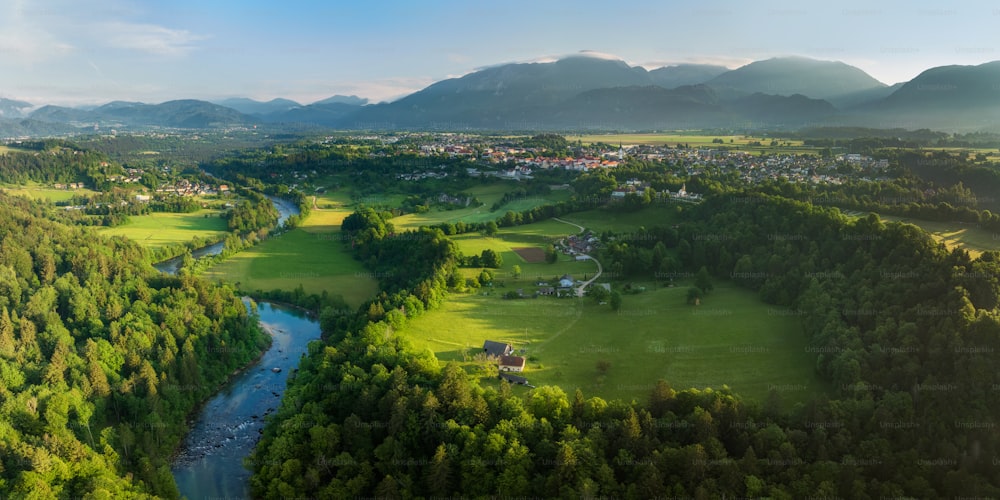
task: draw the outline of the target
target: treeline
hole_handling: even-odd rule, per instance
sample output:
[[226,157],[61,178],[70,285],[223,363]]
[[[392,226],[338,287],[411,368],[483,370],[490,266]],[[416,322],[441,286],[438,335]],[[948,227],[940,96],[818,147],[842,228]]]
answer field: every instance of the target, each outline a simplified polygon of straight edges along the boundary
[[247,190],[244,194],[247,198],[237,203],[227,214],[227,225],[229,231],[244,237],[251,233],[257,233],[258,238],[263,238],[269,231],[275,227],[279,218],[279,213],[267,196]]
[[976,262],[960,251],[949,253],[911,226],[882,224],[872,218],[850,221],[832,210],[755,193],[716,198],[685,212],[688,221],[674,231],[657,228],[630,243],[645,248],[660,244],[678,254],[688,270],[702,266],[756,290],[770,303],[788,305],[800,316],[821,376],[831,384],[835,399],[820,398],[791,412],[782,412],[778,391],[763,405],[749,404],[727,391],[673,390],[667,382],[651,382],[647,401],[627,404],[541,386],[520,398],[503,382],[498,389],[480,387],[455,364],[440,370],[431,352],[414,350],[398,333],[409,318],[438,303],[445,292],[443,279],[454,265],[454,248],[440,232],[428,229],[392,236],[376,213],[355,218],[355,231],[374,236],[354,246],[361,258],[386,277],[406,273],[418,254],[426,261],[418,273],[383,281],[384,292],[357,316],[328,310],[323,316],[325,344],[314,344],[248,463],[253,468],[252,491],[256,497],[465,496],[621,497],[625,498],[759,496],[778,498],[833,497],[851,498],[973,496],[998,495],[1000,478],[992,461],[998,450],[991,423],[1000,403],[990,396],[997,383],[995,346],[1000,329],[996,314],[1000,255],[990,253]]
[[83,182],[87,187],[106,187],[108,176],[124,174],[121,166],[108,163],[105,156],[99,153],[59,147],[60,148],[35,152],[14,152],[0,156],[0,183],[23,184],[30,182],[46,184]]
[[45,207],[19,198],[0,196],[0,491],[14,498],[123,498],[174,497],[178,494],[167,462],[186,431],[185,417],[235,370],[256,357],[268,340],[231,289],[196,280],[159,276],[147,267],[141,247],[123,238],[100,238],[88,230],[64,225],[42,218]]

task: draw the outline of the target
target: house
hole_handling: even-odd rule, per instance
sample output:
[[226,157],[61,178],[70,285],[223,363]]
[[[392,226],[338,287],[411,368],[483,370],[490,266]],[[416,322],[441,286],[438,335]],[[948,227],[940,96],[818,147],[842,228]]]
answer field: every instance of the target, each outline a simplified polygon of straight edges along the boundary
[[502,380],[505,380],[512,384],[528,385],[528,380],[524,377],[513,375],[506,373],[500,373],[498,377]]
[[501,343],[488,340],[484,342],[483,350],[487,357],[497,357],[508,356],[513,353],[513,347],[508,343]]
[[150,201],[151,200],[151,196],[147,195],[137,194],[135,196],[136,201],[145,203]]
[[554,295],[555,291],[556,290],[552,287],[543,287],[538,289],[537,294],[542,295],[549,296]]
[[524,370],[526,361],[524,357],[518,356],[502,356],[499,358],[498,365],[499,371],[504,372],[521,372]]
[[559,281],[559,287],[564,288],[569,288],[574,286],[575,282],[570,275],[566,274],[561,277]]

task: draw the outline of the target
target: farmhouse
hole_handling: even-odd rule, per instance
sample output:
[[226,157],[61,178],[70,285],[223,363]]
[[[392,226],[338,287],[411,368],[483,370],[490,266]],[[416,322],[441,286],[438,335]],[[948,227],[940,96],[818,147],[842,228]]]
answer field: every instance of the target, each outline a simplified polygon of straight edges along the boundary
[[493,357],[498,358],[511,355],[513,353],[513,349],[511,345],[507,343],[502,343],[486,340],[484,343],[483,350],[487,357]]
[[568,274],[561,276],[559,283],[559,288],[570,288],[574,286],[575,282],[572,277]]
[[498,364],[499,371],[504,372],[522,372],[525,367],[525,358],[520,356],[500,356]]
[[555,294],[555,289],[552,287],[542,287],[537,290],[537,294],[540,295],[550,296]]

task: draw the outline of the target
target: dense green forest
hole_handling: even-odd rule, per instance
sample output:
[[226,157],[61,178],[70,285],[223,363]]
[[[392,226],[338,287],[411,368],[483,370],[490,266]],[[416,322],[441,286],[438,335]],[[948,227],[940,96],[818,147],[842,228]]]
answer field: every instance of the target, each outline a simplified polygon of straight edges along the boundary
[[632,259],[649,264],[657,251],[675,255],[686,269],[706,268],[757,291],[765,302],[792,306],[799,313],[819,374],[835,388],[836,397],[784,409],[777,392],[762,406],[725,391],[674,390],[664,381],[651,381],[647,401],[606,401],[553,387],[536,388],[521,399],[504,383],[497,389],[481,387],[456,365],[439,368],[431,353],[415,351],[397,332],[408,318],[438,304],[447,292],[445,278],[457,264],[455,249],[438,229],[395,235],[376,212],[354,215],[350,225],[358,255],[383,277],[384,292],[355,317],[332,310],[322,316],[326,342],[314,345],[251,458],[253,494],[262,498],[303,496],[341,498],[359,495],[396,497],[465,496],[623,497],[627,498],[736,496],[877,498],[1000,494],[1000,479],[993,461],[998,451],[992,416],[1000,409],[990,396],[997,385],[995,349],[1000,326],[996,310],[1000,256],[991,252],[974,262],[962,250],[949,253],[911,225],[881,224],[874,216],[853,221],[830,209],[751,192],[718,197],[685,211],[679,228],[651,228],[646,236],[612,244],[606,254],[624,269],[643,268],[622,262]]
[[0,195],[0,490],[14,498],[131,498],[178,495],[168,467],[170,457],[186,430],[185,417],[235,371],[256,357],[268,340],[232,289],[196,280],[164,276],[150,268],[141,247],[122,238],[100,238],[83,228],[64,225],[44,218],[49,208],[24,199]]
[[0,183],[23,184],[30,181],[45,183],[69,183],[82,182],[88,187],[98,187],[106,185],[108,176],[119,175],[124,172],[121,166],[108,163],[104,155],[96,152],[82,150],[60,144],[51,148],[17,154],[0,155]]

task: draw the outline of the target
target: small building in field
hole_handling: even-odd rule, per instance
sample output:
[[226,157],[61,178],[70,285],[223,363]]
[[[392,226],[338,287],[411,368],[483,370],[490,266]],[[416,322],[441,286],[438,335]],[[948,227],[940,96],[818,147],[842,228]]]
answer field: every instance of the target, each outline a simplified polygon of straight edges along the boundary
[[551,287],[543,287],[538,289],[537,293],[540,295],[550,296],[555,294],[555,288]]
[[506,373],[502,372],[498,375],[501,380],[505,380],[511,384],[528,385],[528,380],[524,377],[513,375]]
[[559,281],[559,287],[564,288],[569,288],[574,286],[575,282],[570,275],[566,274],[561,277]]
[[504,372],[521,372],[524,370],[526,362],[524,357],[518,356],[502,356],[499,358],[498,365],[499,371]]
[[499,358],[505,356],[510,356],[513,352],[512,346],[508,343],[503,343],[487,340],[484,343],[483,350],[487,357]]

